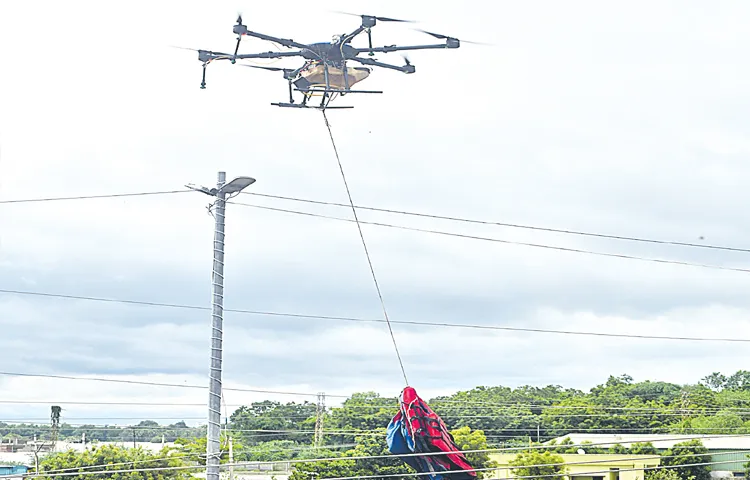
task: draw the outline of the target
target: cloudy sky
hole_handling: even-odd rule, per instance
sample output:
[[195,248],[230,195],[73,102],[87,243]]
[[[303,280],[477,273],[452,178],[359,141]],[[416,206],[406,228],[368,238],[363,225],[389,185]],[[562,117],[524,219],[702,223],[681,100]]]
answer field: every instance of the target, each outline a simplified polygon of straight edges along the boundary
[[[419,20],[421,28],[495,45],[410,53],[414,76],[377,69],[361,87],[386,91],[380,96],[349,96],[337,102],[357,107],[328,114],[356,204],[507,223],[746,248],[750,139],[747,2],[641,1],[618,5],[595,2],[399,2],[328,1],[330,9]],[[249,29],[305,42],[323,41],[357,27],[359,20],[294,0],[276,5],[244,1],[62,2],[42,1],[0,4],[0,47],[4,60],[0,83],[0,200],[170,190],[192,183],[211,185],[219,171],[258,178],[248,192],[343,203],[348,201],[321,112],[280,109],[269,103],[286,100],[286,85],[280,74],[222,64],[209,67],[206,90],[199,89],[201,69],[195,53],[170,46],[232,50],[231,28],[240,10]],[[392,320],[656,335],[750,338],[750,273],[606,257],[365,225],[364,232]],[[0,289],[209,306],[213,220],[205,210],[210,199],[196,192],[169,195],[0,205]],[[748,366],[743,343],[648,340],[399,325],[393,325],[411,384],[425,397],[483,385],[557,384],[586,389],[624,372],[636,378],[691,383],[714,371],[729,373]],[[210,313],[206,311],[0,294],[1,371],[207,385]],[[383,319],[355,224],[233,204],[227,211],[226,308],[269,312]],[[395,396],[404,385],[385,324],[227,313],[225,321],[225,386],[335,395],[368,390]],[[65,420],[129,423],[135,418],[203,421],[207,390],[0,376],[1,399],[0,409],[0,420],[47,418],[50,404],[63,404]],[[361,211],[362,220],[560,247],[748,269],[750,254],[613,240]],[[352,211],[243,194],[237,202],[349,218]],[[380,24],[372,31],[376,45],[431,41],[404,25]],[[290,402],[314,397],[225,392],[227,408],[265,397]],[[271,44],[244,40],[242,52],[268,51]],[[401,64],[399,54],[378,55],[379,59]],[[109,402],[123,405],[85,405],[80,402]]]

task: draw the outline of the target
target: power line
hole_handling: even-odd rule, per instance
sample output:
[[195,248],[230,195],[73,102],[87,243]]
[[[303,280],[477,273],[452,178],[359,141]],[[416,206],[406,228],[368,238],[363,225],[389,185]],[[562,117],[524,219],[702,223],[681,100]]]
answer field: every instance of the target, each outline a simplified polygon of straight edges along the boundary
[[[419,217],[474,224],[498,226],[572,235],[611,239],[656,244],[720,250],[750,253],[750,248],[740,248],[709,244],[700,244],[629,236],[606,234],[566,229],[560,229],[530,225],[473,219],[466,218],[392,209],[355,205],[357,209],[393,214]],[[254,196],[327,206],[348,207],[348,205],[336,202],[320,201],[295,197],[266,194],[254,192],[242,192],[245,194]]]
[[345,187],[352,211],[358,230],[367,260],[374,284],[379,298],[383,313],[393,344],[405,383],[408,387],[408,381],[406,371],[403,362],[388,315],[381,291],[367,246],[365,239],[356,211],[343,167],[339,155],[325,110],[323,108],[322,112],[338,164]]
[[[581,236],[665,245],[750,253],[750,248],[733,247],[711,244],[703,244],[620,235],[546,227],[532,225],[493,221],[402,210],[375,207],[360,205],[352,205],[358,209],[393,214],[443,220],[464,223],[496,226]],[[155,191],[114,194],[87,195],[56,197],[47,197],[23,199],[10,199],[0,200],[0,204],[13,204],[58,201],[115,198],[173,194],[192,192],[188,189],[177,190]],[[243,194],[255,196],[310,204],[350,208],[350,205],[335,202],[323,201],[287,196],[260,193],[256,192],[240,192]]]
[[[204,389],[208,388],[207,386],[190,384],[177,384],[161,382],[144,381],[95,377],[84,377],[63,375],[51,374],[40,374],[13,372],[0,372],[0,375],[5,376],[30,377],[75,380],[83,380],[114,383],[155,386],[172,387],[195,389]],[[264,389],[234,388],[224,386],[223,390],[229,391],[286,395],[303,396],[312,396],[317,394],[302,392],[279,391]],[[347,396],[341,395],[328,395],[334,397],[348,398]]]
[[[638,339],[710,342],[750,343],[750,338],[708,337],[671,336],[636,334],[627,334],[550,329],[523,327],[515,327],[492,325],[464,324],[441,322],[429,322],[402,320],[389,320],[394,324],[425,326],[434,326],[450,328],[463,328],[472,329],[572,335]],[[90,301],[181,309],[204,310],[210,310],[210,307],[191,305],[119,299],[38,292],[4,289],[0,289],[0,293],[66,299]],[[372,319],[353,317],[318,315],[236,309],[225,309],[224,312],[253,315],[324,320],[369,323],[385,323],[384,319]],[[275,392],[281,394],[290,394],[310,396],[317,396],[317,393],[303,393]],[[258,393],[275,393],[261,391]],[[332,397],[337,395],[326,395]]]
[[[506,244],[583,254],[666,264],[689,266],[711,269],[749,273],[750,269],[698,263],[674,260],[669,260],[632,255],[593,251],[591,250],[519,241],[514,241],[482,236],[404,226],[380,222],[371,222],[359,220],[359,224],[378,226],[408,231],[412,231],[459,238],[478,240]],[[228,202],[239,205],[267,210],[347,222],[353,222],[353,220],[345,218],[280,208],[263,206],[238,202]]]
[[[496,449],[465,450],[458,452],[433,452],[391,455],[373,455],[304,459],[293,459],[265,462],[240,462],[222,465],[221,467],[255,465],[261,464],[270,465],[285,463],[293,464],[319,462],[333,462],[345,460],[369,460],[376,459],[444,455],[448,453],[472,453],[523,450],[529,450],[535,447],[527,446]],[[109,474],[118,473],[129,473],[153,471],[186,470],[201,468],[201,466],[176,466],[174,467],[154,467],[137,469],[92,471],[58,474],[62,476],[68,476],[105,473]],[[729,463],[733,463],[737,460],[725,460],[727,461],[705,462],[668,466],[646,467],[629,469],[625,468],[619,471],[658,469],[662,468],[678,468]],[[384,475],[372,475],[330,478],[323,480],[348,480],[403,476],[403,474],[392,474]],[[607,462],[607,459],[587,460],[580,462],[569,462],[533,465],[531,466],[556,466]],[[703,453],[687,453],[679,455],[650,455],[655,459],[678,457],[697,457],[708,456]],[[35,472],[38,477],[58,476],[50,472]],[[483,471],[496,470],[497,467],[476,468],[468,471]],[[427,476],[433,473],[427,472],[425,473],[411,473],[412,476]],[[538,447],[546,449],[555,448],[546,445]],[[598,444],[583,444],[582,446],[590,447]],[[746,453],[750,451],[734,451],[738,454]],[[583,475],[602,472],[582,472]],[[564,445],[565,449],[577,445]],[[8,475],[3,478],[12,478],[16,475]],[[643,459],[642,455],[631,460]],[[558,476],[553,474],[544,476],[553,477]],[[458,474],[461,470],[452,471]],[[606,474],[609,470],[601,471]],[[514,480],[510,478],[506,480]]]
[[192,192],[188,189],[184,189],[180,190],[156,191],[113,194],[92,195],[82,196],[54,197],[22,199],[16,199],[0,200],[0,204],[11,204],[28,203],[43,202],[60,201],[73,200],[96,199],[111,198],[130,197],[145,196],[162,195]]

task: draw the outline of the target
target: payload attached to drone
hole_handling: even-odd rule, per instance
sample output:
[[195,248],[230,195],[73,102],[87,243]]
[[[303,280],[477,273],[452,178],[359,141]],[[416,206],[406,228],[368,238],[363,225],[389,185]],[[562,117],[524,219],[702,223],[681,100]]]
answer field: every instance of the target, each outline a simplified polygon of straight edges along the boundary
[[[378,47],[373,47],[371,30],[378,21],[389,22],[411,22],[406,20],[366,15],[359,15],[362,20],[360,27],[348,34],[334,36],[331,42],[307,44],[250,31],[242,22],[240,15],[232,30],[238,36],[236,46],[233,54],[198,49],[199,59],[203,64],[202,90],[206,87],[206,67],[212,62],[218,60],[228,60],[234,65],[237,60],[252,59],[272,59],[288,57],[301,57],[304,61],[303,65],[295,69],[243,64],[242,66],[283,72],[283,76],[288,82],[289,102],[271,104],[282,107],[309,108],[307,101],[314,96],[322,96],[320,105],[311,108],[354,108],[350,106],[327,106],[336,96],[351,93],[383,93],[382,91],[362,90],[353,90],[352,86],[368,78],[373,67],[387,68],[409,74],[416,72],[414,67],[407,58],[403,66],[389,64],[358,55],[365,53],[371,58],[377,53],[430,49],[459,48],[461,42],[453,37],[420,30],[424,33],[445,41],[445,43],[407,46],[394,45]],[[295,51],[270,51],[261,53],[239,54],[239,47],[243,36],[249,36],[279,44]],[[367,33],[369,48],[356,48],[351,45],[352,40],[363,32]],[[302,99],[300,103],[295,102],[293,91],[302,92]],[[346,62],[355,62],[364,66],[349,66]]]

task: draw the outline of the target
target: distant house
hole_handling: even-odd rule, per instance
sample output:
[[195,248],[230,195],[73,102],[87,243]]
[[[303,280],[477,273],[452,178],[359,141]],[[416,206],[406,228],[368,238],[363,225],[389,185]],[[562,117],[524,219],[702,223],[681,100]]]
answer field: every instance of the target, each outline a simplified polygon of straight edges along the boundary
[[745,465],[749,461],[748,454],[750,450],[750,435],[691,435],[669,434],[577,434],[573,433],[549,441],[558,443],[566,439],[577,445],[585,442],[589,442],[603,448],[608,448],[618,444],[629,448],[632,444],[650,442],[661,453],[671,448],[676,444],[695,439],[699,439],[708,450],[714,464],[710,466],[714,478],[739,477],[744,477]]
[[[635,480],[644,478],[645,469],[659,466],[661,458],[657,455],[598,454],[560,454],[566,466],[567,471],[566,480]],[[498,468],[494,473],[493,478],[505,478],[509,479],[515,477],[510,462],[516,457],[517,453],[507,454],[490,454],[490,458],[498,463]]]
[[28,471],[29,467],[22,465],[0,465],[0,476],[15,475],[25,475]]

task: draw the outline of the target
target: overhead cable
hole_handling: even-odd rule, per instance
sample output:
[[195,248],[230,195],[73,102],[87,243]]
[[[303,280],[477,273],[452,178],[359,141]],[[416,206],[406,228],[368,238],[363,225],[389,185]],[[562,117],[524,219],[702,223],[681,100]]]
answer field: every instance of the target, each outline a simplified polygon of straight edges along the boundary
[[0,204],[9,204],[32,203],[58,201],[94,199],[129,197],[162,195],[193,192],[192,190],[186,189],[182,189],[180,190],[156,191],[113,194],[90,195],[84,196],[50,197],[19,199],[0,199]]
[[[440,322],[430,322],[399,320],[389,320],[395,324],[457,328],[523,332],[622,338],[686,341],[713,342],[750,343],[750,338],[724,337],[705,337],[669,336],[638,334],[627,334],[550,329],[523,327],[516,327],[492,325],[463,324]],[[210,310],[211,307],[191,305],[95,297],[4,289],[0,289],[0,293],[78,300],[160,307],[180,309],[205,310]],[[371,319],[352,317],[317,315],[237,309],[224,309],[224,312],[242,314],[295,318],[368,323],[385,323],[384,319]],[[317,396],[317,394],[309,393],[302,393],[298,395]],[[259,392],[268,393],[291,394],[289,392]]]
[[[365,460],[369,459],[442,455],[451,452],[430,452],[410,454],[359,456],[335,457],[323,459],[292,459],[280,461],[262,462],[239,462],[222,464],[221,469],[233,466],[260,465],[271,465],[283,463],[290,464],[321,462],[332,462],[346,460]],[[36,472],[35,476],[43,477],[58,476],[73,476],[77,475],[127,473],[199,469],[203,466],[177,466],[173,467],[156,467],[135,469],[107,470],[65,473],[60,474],[41,472]],[[656,469],[663,468],[678,468],[729,463],[735,462],[735,460],[712,462],[701,462],[677,465],[627,469],[621,469],[619,471]],[[403,474],[372,475],[326,478],[320,480],[354,480],[386,477],[390,478],[403,476]],[[605,459],[533,465],[530,466],[544,467],[583,464],[590,464],[608,461]],[[657,454],[651,455],[654,459],[669,457],[682,457],[707,456],[703,453],[688,453],[681,455],[661,456]],[[479,449],[475,450],[464,450],[463,453],[471,453],[497,451],[515,449]],[[473,469],[465,471],[484,471],[497,470],[497,466]],[[411,476],[425,476],[433,474],[427,471],[426,473],[410,473]],[[581,476],[601,472],[582,472]],[[733,451],[738,454],[750,453],[750,451]],[[0,478],[13,478],[19,475],[7,475]],[[631,460],[639,460],[644,457],[641,455]],[[531,448],[527,446],[518,448],[525,450]],[[537,474],[528,478],[538,478]],[[456,470],[451,473],[458,473],[462,471]],[[572,445],[566,445],[563,447],[572,447]],[[551,446],[544,446],[547,450]],[[591,443],[584,446],[592,446]],[[517,478],[526,478],[528,477],[513,477]],[[548,475],[554,477],[559,475]]]
[[[568,229],[562,229],[524,224],[466,218],[453,216],[367,206],[354,204],[355,209],[392,214],[420,217],[465,223],[506,227],[572,235],[674,246],[709,249],[750,253],[750,248],[733,247],[711,244],[702,244],[622,235],[618,235]],[[155,191],[113,194],[88,195],[34,198],[22,199],[0,199],[0,204],[13,204],[76,200],[113,198],[171,194],[193,192],[188,189],[177,190]],[[318,205],[349,208],[351,206],[342,203],[279,195],[244,191],[240,193],[258,197],[276,199]]]
[[[697,267],[710,269],[750,273],[750,269],[717,265],[696,263],[676,260],[670,260],[632,255],[606,252],[536,243],[507,240],[497,238],[451,232],[398,225],[380,222],[374,222],[359,220],[360,224],[384,227],[408,231],[412,231],[465,239],[470,239],[505,244],[522,246],[589,255],[608,257],[657,263]],[[355,222],[351,219],[300,211],[251,204],[239,202],[227,202],[248,207],[325,219],[348,222]]]
[[[750,248],[740,248],[709,244],[701,244],[619,235],[554,228],[530,225],[464,218],[419,212],[354,205],[358,209],[393,214],[419,217],[465,223],[506,227],[573,235],[656,244],[720,250],[750,253]],[[241,192],[245,194],[260,197],[285,200],[310,204],[340,207],[348,207],[348,205],[336,202],[320,201],[295,197],[267,194],[255,192]]]

